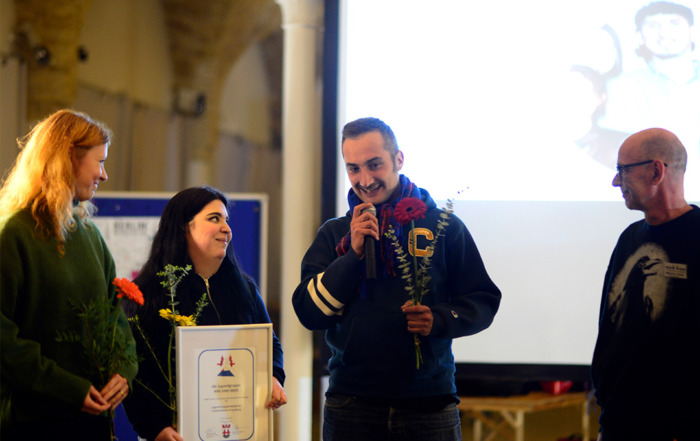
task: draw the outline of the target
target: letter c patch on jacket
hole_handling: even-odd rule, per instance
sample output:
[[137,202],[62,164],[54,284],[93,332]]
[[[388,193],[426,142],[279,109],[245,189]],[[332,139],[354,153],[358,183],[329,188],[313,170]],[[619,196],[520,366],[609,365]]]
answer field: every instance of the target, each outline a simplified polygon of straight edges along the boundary
[[413,234],[413,230],[409,230],[408,249],[410,254],[417,257],[433,256],[433,251],[431,247],[427,247],[423,249],[415,247],[417,237],[425,237],[428,242],[432,241],[434,237],[433,232],[426,228],[415,228],[415,238]]

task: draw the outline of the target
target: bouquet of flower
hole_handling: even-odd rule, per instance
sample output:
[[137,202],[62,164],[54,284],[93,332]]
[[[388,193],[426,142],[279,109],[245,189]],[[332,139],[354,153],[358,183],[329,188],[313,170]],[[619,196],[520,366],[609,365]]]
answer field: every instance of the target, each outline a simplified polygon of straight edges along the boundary
[[168,264],[163,271],[156,274],[165,279],[160,283],[166,290],[169,308],[159,309],[159,316],[168,321],[171,329],[169,334],[166,358],[164,362],[159,359],[144,332],[138,314],[129,319],[137,328],[157,366],[167,382],[169,393],[169,398],[167,402],[154,391],[137,378],[136,381],[155,396],[158,400],[171,410],[173,414],[172,426],[177,427],[177,414],[176,391],[173,364],[175,345],[175,331],[178,326],[195,326],[202,310],[208,304],[205,292],[198,301],[193,315],[182,315],[177,311],[176,288],[191,269],[190,264],[183,268]]
[[[426,254],[421,256],[421,261],[419,265],[416,249],[415,220],[424,218],[428,208],[420,198],[411,197],[403,199],[397,203],[393,214],[400,225],[404,226],[410,223],[410,228],[408,240],[408,253],[404,250],[393,228],[389,227],[386,236],[391,240],[398,262],[398,266],[401,271],[401,277],[405,282],[405,288],[414,306],[421,304],[423,297],[430,292],[429,283],[431,279],[429,272],[432,257],[439,238],[444,235],[446,229],[449,224],[449,215],[452,211],[452,200],[447,200],[447,207],[440,215],[434,236],[429,245]],[[418,334],[414,334],[414,343],[416,355],[416,369],[419,369],[423,362],[420,347],[420,340]],[[412,258],[409,260],[409,253]]]
[[[74,331],[59,331],[56,338],[57,342],[65,342],[81,344],[83,356],[91,368],[93,378],[97,379],[103,387],[119,369],[123,366],[137,362],[137,356],[126,352],[131,340],[129,335],[125,334],[122,329],[117,327],[122,300],[125,298],[143,306],[144,301],[143,296],[137,285],[124,278],[116,278],[112,281],[115,286],[115,292],[106,302],[101,299],[92,299],[87,303],[80,303],[70,300],[84,327],[85,332],[84,336]],[[110,410],[111,435],[114,440],[113,411]]]

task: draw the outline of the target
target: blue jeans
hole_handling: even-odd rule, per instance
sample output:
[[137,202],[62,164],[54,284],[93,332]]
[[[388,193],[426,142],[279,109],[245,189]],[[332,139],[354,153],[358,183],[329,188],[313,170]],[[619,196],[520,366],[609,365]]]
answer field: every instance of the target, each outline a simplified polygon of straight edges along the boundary
[[390,405],[370,402],[355,397],[336,395],[329,395],[326,400],[324,412],[323,441],[461,441],[461,427],[459,413],[456,404],[450,404],[441,410],[431,411],[397,408]]

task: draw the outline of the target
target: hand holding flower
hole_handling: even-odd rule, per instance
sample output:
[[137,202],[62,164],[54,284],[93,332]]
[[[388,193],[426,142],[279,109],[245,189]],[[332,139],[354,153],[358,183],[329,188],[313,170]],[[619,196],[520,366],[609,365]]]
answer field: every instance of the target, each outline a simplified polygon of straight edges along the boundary
[[416,369],[419,369],[423,362],[418,335],[428,336],[432,330],[434,317],[430,308],[422,304],[423,297],[430,292],[429,284],[431,280],[429,272],[431,264],[431,259],[440,237],[444,235],[448,225],[449,215],[452,211],[452,202],[448,199],[448,208],[441,213],[436,228],[436,233],[426,249],[429,253],[422,255],[419,265],[416,249],[416,231],[415,224],[417,220],[424,219],[427,212],[427,206],[421,199],[410,197],[401,200],[397,203],[394,212],[394,217],[401,226],[410,225],[407,252],[403,248],[394,230],[391,226],[385,234],[391,240],[401,271],[401,277],[404,281],[410,298],[401,308],[406,315],[408,331],[414,334],[414,344],[416,356]]
[[419,334],[423,336],[428,336],[432,330],[433,322],[433,315],[431,309],[427,306],[419,304],[415,306],[412,300],[409,300],[401,307],[402,311],[406,314],[408,327],[408,332]]
[[97,379],[96,384],[103,385],[101,391],[91,384],[80,411],[93,415],[98,415],[108,411],[111,439],[114,439],[114,410],[127,394],[129,390],[128,381],[116,372],[137,362],[137,356],[128,350],[132,344],[131,335],[117,325],[123,317],[121,305],[124,298],[139,304],[144,304],[143,296],[137,285],[123,278],[115,278],[112,283],[116,287],[111,298],[96,297],[85,303],[71,301],[84,329],[84,334],[73,331],[58,331],[56,339],[58,343],[76,343],[82,346],[84,360],[92,367],[92,378]]
[[123,400],[129,394],[129,386],[127,380],[119,374],[114,374],[108,383],[103,388],[100,393],[104,399],[111,405],[111,409],[114,410]]
[[109,402],[105,400],[98,390],[93,386],[91,385],[89,390],[85,398],[81,411],[91,415],[99,415],[104,412],[109,410],[110,406]]

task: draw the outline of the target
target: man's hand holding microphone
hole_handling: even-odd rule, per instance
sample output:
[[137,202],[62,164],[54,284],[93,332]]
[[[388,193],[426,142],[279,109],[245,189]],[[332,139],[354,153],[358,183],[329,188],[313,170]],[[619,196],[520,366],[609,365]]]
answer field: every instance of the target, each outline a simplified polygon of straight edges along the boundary
[[376,208],[370,203],[363,203],[356,206],[353,211],[353,216],[350,227],[351,231],[351,246],[357,255],[364,258],[366,262],[367,279],[372,279],[376,278],[376,269],[375,246],[376,241],[379,240],[379,230],[378,221],[376,215]]

